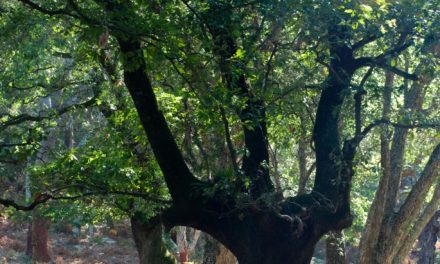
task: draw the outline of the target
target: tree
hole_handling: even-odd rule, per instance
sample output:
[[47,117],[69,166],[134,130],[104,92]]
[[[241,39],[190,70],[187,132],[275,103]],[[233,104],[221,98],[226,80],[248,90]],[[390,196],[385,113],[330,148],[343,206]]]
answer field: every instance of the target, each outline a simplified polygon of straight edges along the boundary
[[[381,136],[381,168],[383,172],[368,218],[361,245],[361,263],[401,263],[409,251],[412,245],[424,227],[435,213],[438,202],[437,194],[429,198],[428,191],[434,184],[438,188],[435,179],[440,161],[440,144],[434,145],[430,156],[416,182],[406,197],[399,197],[399,193],[405,161],[405,151],[411,126],[394,127],[392,140],[388,139],[389,128],[384,127]],[[403,116],[418,114],[428,119],[430,114],[436,114],[422,108],[425,98],[430,96],[426,92],[434,78],[433,62],[430,57],[438,58],[438,42],[431,42],[428,38],[425,42],[423,49],[427,57],[423,59],[414,67],[419,78],[408,88],[408,82],[404,82],[404,103],[398,113]],[[392,108],[391,101],[394,78],[394,74],[387,72],[385,80],[384,99],[382,114],[382,119],[388,119]],[[416,229],[412,232],[404,232],[411,226]],[[437,34],[438,30],[435,26],[431,34]],[[430,199],[428,203],[424,201]],[[408,60],[406,65],[408,69]]]
[[[388,120],[375,120],[364,128],[362,114],[363,85],[376,69],[385,69],[407,79],[416,80],[418,76],[397,68],[393,62],[402,52],[413,46],[419,47],[427,38],[423,30],[431,24],[417,16],[406,2],[390,4],[385,1],[376,1],[366,4],[349,1],[342,5],[339,1],[322,2],[260,1],[194,1],[93,1],[81,3],[74,1],[56,1],[48,3],[18,0],[26,7],[43,14],[67,21],[80,30],[101,29],[100,48],[108,48],[112,52],[119,52],[125,85],[130,94],[149,143],[161,170],[173,201],[171,206],[163,210],[161,217],[167,226],[181,225],[194,227],[210,234],[230,249],[241,263],[310,263],[315,243],[326,233],[343,229],[351,225],[350,198],[351,183],[355,172],[354,158],[361,140],[375,127],[383,123],[399,125]],[[286,108],[274,109],[271,102],[299,89],[296,81],[303,87],[315,88],[320,95],[315,112],[312,136],[316,161],[316,172],[312,191],[288,197],[276,191],[271,178],[269,151],[270,139],[268,129],[272,114],[283,114]],[[193,100],[193,104],[207,106],[206,111],[224,123],[224,135],[232,171],[232,177],[202,177],[208,169],[196,172],[178,146],[179,133],[172,130],[173,125],[157,98],[158,92],[170,83],[172,88],[179,87],[175,93],[185,93]],[[232,138],[229,124],[230,120],[240,125],[239,139]],[[435,10],[428,1],[419,1],[424,10]],[[354,116],[344,118],[343,109],[354,109]],[[317,60],[307,67],[301,60],[302,55],[308,56],[307,61]],[[286,74],[297,74],[299,80],[286,80]],[[288,96],[284,104],[295,103],[294,96]],[[380,54],[368,46],[380,47]],[[293,86],[293,90],[288,89],[286,83]],[[345,129],[341,131],[341,123],[345,123]],[[300,67],[292,68],[298,62]]]

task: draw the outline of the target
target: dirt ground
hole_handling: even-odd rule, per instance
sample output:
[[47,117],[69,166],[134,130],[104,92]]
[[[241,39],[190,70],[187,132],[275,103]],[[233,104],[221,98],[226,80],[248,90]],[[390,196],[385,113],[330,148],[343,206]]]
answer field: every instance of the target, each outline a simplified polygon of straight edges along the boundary
[[[119,228],[108,232],[103,229],[98,227],[92,239],[84,234],[80,239],[75,239],[72,234],[61,232],[50,231],[50,241],[49,246],[52,259],[55,264],[134,264],[139,262],[133,239],[131,238],[131,234],[129,228],[119,226]],[[26,247],[27,226],[14,224],[10,221],[4,218],[0,217],[0,264],[26,264],[31,263],[25,253]]]

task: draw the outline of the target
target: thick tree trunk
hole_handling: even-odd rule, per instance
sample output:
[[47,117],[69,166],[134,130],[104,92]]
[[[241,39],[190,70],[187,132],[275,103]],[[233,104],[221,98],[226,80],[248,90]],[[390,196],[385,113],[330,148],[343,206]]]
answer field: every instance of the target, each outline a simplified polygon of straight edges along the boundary
[[46,263],[51,262],[51,258],[49,253],[48,244],[48,229],[49,221],[43,217],[37,214],[39,213],[34,213],[32,223],[32,241],[31,239],[32,247],[32,260],[36,262]]
[[326,240],[326,263],[329,264],[342,264],[346,263],[345,245],[344,240],[344,236],[342,231],[333,231],[328,234]]
[[164,244],[162,239],[162,235],[163,229],[162,224],[153,222],[149,223],[145,221],[142,217],[138,215],[131,216],[131,224],[133,236],[139,256],[139,264],[152,264],[156,263],[167,264],[175,263],[174,259],[170,256],[167,256],[167,252]]
[[439,231],[439,223],[438,219],[440,216],[440,211],[437,211],[435,215],[431,219],[422,232],[419,237],[418,242],[420,250],[418,256],[419,254],[418,264],[433,264],[435,263],[437,235]]
[[[236,215],[222,219],[211,219],[212,226],[205,226],[211,234],[229,249],[236,257],[240,264],[284,264],[288,263],[305,264],[309,264],[313,255],[315,245],[322,235],[319,233],[319,224],[307,221],[303,223],[298,219],[292,219],[286,215],[283,217],[263,212],[265,213],[256,213],[248,216],[242,215]],[[217,226],[221,228],[217,228],[211,228]]]

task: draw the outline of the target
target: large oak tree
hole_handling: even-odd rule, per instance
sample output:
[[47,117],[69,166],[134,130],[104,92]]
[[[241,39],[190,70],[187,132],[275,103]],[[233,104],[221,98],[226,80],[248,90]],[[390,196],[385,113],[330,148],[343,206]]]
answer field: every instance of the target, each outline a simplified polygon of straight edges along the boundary
[[[354,1],[134,1],[101,0],[87,1],[41,1],[19,0],[25,8],[33,10],[33,15],[43,15],[66,21],[81,31],[94,30],[100,32],[94,40],[109,54],[118,53],[121,63],[119,68],[155,157],[159,165],[172,198],[172,205],[161,213],[160,218],[167,226],[186,225],[205,231],[221,242],[235,254],[240,263],[310,263],[316,242],[326,233],[351,226],[350,194],[355,168],[354,160],[360,143],[372,129],[380,124],[411,127],[422,125],[393,123],[386,117],[365,125],[362,106],[364,91],[363,86],[374,71],[386,70],[402,78],[416,82],[419,76],[398,68],[395,62],[401,53],[413,47],[422,50],[432,46],[430,34],[436,30],[435,19],[438,15],[431,1],[416,1],[422,15],[413,11],[409,2],[365,1],[365,3]],[[298,93],[306,89],[313,89],[319,93],[319,100],[311,115],[314,119],[312,141],[316,159],[316,170],[312,190],[293,196],[285,196],[273,183],[274,177],[271,173],[269,121],[272,113],[270,106],[290,93]],[[208,180],[204,170],[196,171],[182,152],[178,140],[157,99],[157,89],[166,84],[169,76],[180,79],[180,83],[195,96],[198,104],[212,108],[205,110],[217,113],[224,125],[224,135],[233,174],[227,181]],[[240,140],[233,140],[228,122],[232,119],[240,124]],[[341,132],[343,110],[353,111],[350,121]],[[314,58],[316,67],[309,67],[301,62],[305,54],[310,61]],[[289,78],[288,85],[295,88],[282,87]],[[169,70],[163,69],[166,61]]]

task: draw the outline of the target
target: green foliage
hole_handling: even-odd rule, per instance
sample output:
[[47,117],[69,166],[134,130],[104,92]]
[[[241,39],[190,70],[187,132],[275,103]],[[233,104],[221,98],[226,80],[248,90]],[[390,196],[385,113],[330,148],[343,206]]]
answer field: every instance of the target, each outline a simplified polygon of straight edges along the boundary
[[[53,219],[66,219],[81,213],[86,221],[100,221],[107,216],[116,217],[139,210],[151,216],[165,207],[164,203],[147,201],[128,195],[138,193],[155,200],[168,200],[169,196],[162,176],[123,81],[122,66],[132,70],[140,66],[139,56],[121,56],[115,36],[140,38],[147,70],[161,110],[190,168],[198,178],[214,183],[210,189],[200,185],[207,197],[214,197],[221,191],[244,201],[250,197],[238,195],[235,188],[239,179],[248,187],[251,180],[240,171],[233,171],[233,162],[239,164],[248,153],[244,145],[243,128],[255,129],[256,118],[241,122],[237,113],[244,109],[248,100],[237,87],[227,87],[226,78],[237,78],[244,74],[252,99],[264,101],[270,158],[268,164],[271,174],[280,179],[281,191],[290,195],[296,194],[299,174],[298,148],[300,141],[305,144],[307,170],[314,162],[312,136],[317,102],[331,68],[329,46],[336,41],[352,47],[364,39],[375,39],[354,51],[356,57],[375,57],[396,46],[402,36],[414,42],[405,52],[389,54],[386,59],[390,66],[410,72],[420,73],[434,79],[424,94],[425,100],[421,110],[403,109],[404,97],[414,83],[396,76],[392,96],[390,120],[405,125],[439,123],[438,80],[438,47],[438,1],[390,1],[382,0],[360,1],[286,1],[119,1],[117,10],[104,12],[107,1],[80,1],[79,12],[64,1],[39,1],[42,7],[52,10],[62,9],[75,15],[47,16],[13,1],[0,2],[0,132],[0,170],[2,187],[14,181],[24,184],[19,171],[28,171],[32,179],[32,192],[37,193],[62,188],[56,195],[71,197],[93,192],[97,194],[77,201],[55,201],[45,213]],[[354,225],[348,232],[348,240],[357,243],[380,176],[378,130],[374,130],[361,146],[356,161],[357,170],[352,193]],[[376,67],[362,85],[367,67],[356,72],[345,94],[348,98],[343,106],[340,126],[342,140],[355,136],[354,95],[361,89],[365,91],[361,110],[363,127],[381,118],[384,87],[384,70]],[[420,170],[426,155],[439,140],[438,131],[418,129],[409,133],[406,159],[408,164]],[[226,36],[235,40],[235,49],[223,63],[218,55],[228,53],[227,47],[216,47],[217,42]],[[64,139],[69,121],[74,131],[74,146],[67,147]],[[232,163],[231,150],[226,143],[226,126],[237,156]],[[224,76],[220,67],[231,67],[232,76]],[[99,45],[100,37],[110,34],[107,45]],[[24,115],[38,118],[13,123]],[[337,30],[344,32],[337,39],[328,38]],[[1,195],[12,195],[13,191],[7,190]],[[89,105],[80,105],[94,97]],[[421,62],[426,68],[416,68]],[[44,161],[38,161],[44,152]]]

